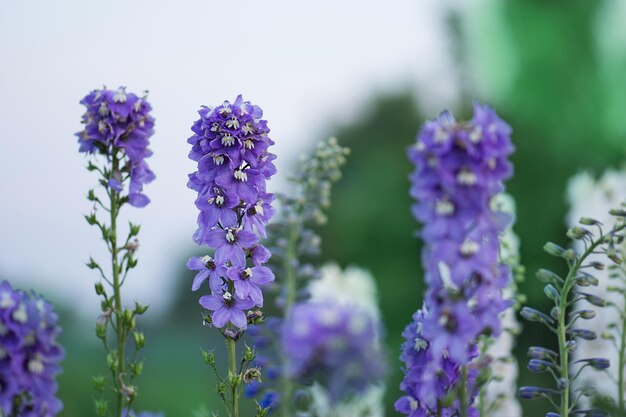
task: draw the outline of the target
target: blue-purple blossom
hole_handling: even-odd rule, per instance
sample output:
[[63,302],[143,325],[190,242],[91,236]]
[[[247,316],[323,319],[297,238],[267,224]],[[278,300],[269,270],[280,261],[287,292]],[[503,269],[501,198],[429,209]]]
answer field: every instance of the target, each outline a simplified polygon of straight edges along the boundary
[[424,225],[420,235],[425,243],[422,256],[428,290],[426,295],[429,317],[423,324],[423,332],[436,356],[446,353],[454,360],[464,364],[469,362],[473,348],[479,334],[487,332],[497,335],[500,331],[499,315],[510,303],[502,297],[502,291],[511,279],[509,267],[498,263],[499,236],[510,220],[509,216],[491,205],[494,197],[503,191],[503,181],[512,176],[512,167],[508,159],[514,149],[510,140],[511,128],[490,108],[475,102],[473,118],[467,122],[457,122],[449,112],[442,113],[437,120],[427,121],[417,137],[417,143],[409,149],[408,156],[416,168],[411,177],[411,195],[416,201],[413,207],[413,215]]
[[214,249],[214,257],[191,258],[187,264],[190,269],[198,272],[192,286],[194,291],[200,288],[204,281],[208,280],[211,294],[199,299],[202,306],[212,311],[212,325],[221,328],[229,323],[242,329],[248,327],[244,310],[264,304],[261,287],[274,280],[274,276],[268,268],[262,266],[271,256],[270,252],[259,243],[259,237],[265,237],[265,226],[274,213],[271,204],[275,197],[266,190],[266,181],[277,172],[273,162],[276,157],[267,150],[274,143],[268,135],[267,121],[262,119],[262,110],[257,106],[245,101],[240,94],[233,103],[226,101],[221,105],[213,108],[203,107],[199,112],[200,117],[191,128],[194,134],[188,141],[193,147],[188,157],[197,162],[197,170],[189,175],[188,187],[197,192],[196,206],[200,211],[198,218],[198,228],[193,236],[195,243]]
[[362,392],[372,384],[378,382],[385,370],[385,362],[378,341],[380,331],[378,322],[367,312],[355,307],[328,302],[315,302],[309,301],[295,304],[290,314],[286,319],[282,328],[282,349],[287,359],[287,372],[295,379],[312,379],[320,383],[328,392],[333,401],[337,401],[351,394]]
[[128,196],[128,202],[134,207],[144,207],[150,202],[149,198],[142,193],[143,185],[153,181],[155,176],[145,161],[153,153],[148,149],[149,139],[154,134],[154,118],[150,115],[151,107],[145,96],[140,97],[133,93],[127,93],[124,87],[120,87],[117,91],[106,89],[94,90],[84,97],[81,102],[87,109],[82,118],[82,122],[85,126],[83,130],[77,133],[80,152],[91,154],[101,154],[108,158],[120,158],[121,165],[107,173],[108,178],[107,187],[122,193],[124,184],[129,179]]
[[[448,407],[441,407],[439,401],[445,397],[448,393],[457,388],[461,377],[461,365],[448,355],[438,355],[431,347],[431,343],[423,336],[424,323],[428,320],[429,312],[423,307],[414,314],[412,323],[407,326],[403,333],[405,340],[401,350],[401,359],[404,363],[404,369],[405,377],[400,386],[405,395],[395,402],[396,410],[411,417],[445,416],[450,417],[459,415],[459,404],[458,400]],[[472,397],[472,403],[476,394],[475,383],[477,374],[476,370],[471,370],[468,374],[468,390]],[[473,406],[468,411],[468,416],[478,416],[477,410]],[[471,356],[477,356],[475,349]]]
[[[30,417],[52,417],[59,413],[62,408],[62,403],[56,396],[57,386],[56,377],[61,370],[59,363],[64,356],[64,352],[57,340],[61,330],[57,324],[58,318],[51,304],[38,296],[13,289],[9,283],[5,281],[0,284],[0,415],[16,415]],[[19,409],[13,410],[18,397]]]

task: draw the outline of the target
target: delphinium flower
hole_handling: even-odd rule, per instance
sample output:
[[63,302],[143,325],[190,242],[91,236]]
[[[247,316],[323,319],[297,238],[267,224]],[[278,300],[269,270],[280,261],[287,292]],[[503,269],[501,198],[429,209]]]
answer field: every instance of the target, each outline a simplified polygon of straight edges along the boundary
[[[424,324],[429,318],[430,312],[424,306],[413,315],[413,321],[406,328],[402,334],[406,341],[402,345],[400,358],[404,364],[405,377],[400,386],[405,395],[396,401],[395,406],[397,411],[410,417],[421,417],[440,416],[451,417],[460,415],[461,400],[457,394],[458,388],[463,377],[467,398],[465,407],[467,416],[478,416],[478,410],[466,404],[472,404],[477,394],[477,388],[476,383],[477,369],[470,369],[463,375],[462,366],[447,354],[439,355],[432,349],[430,341],[423,334]],[[477,353],[475,348],[472,357],[476,357]]]
[[608,305],[605,299],[592,294],[588,288],[598,286],[599,280],[594,271],[604,271],[609,263],[620,265],[623,261],[619,253],[619,249],[625,237],[626,221],[626,211],[623,207],[608,211],[615,219],[605,226],[596,219],[588,217],[581,217],[577,225],[570,228],[567,233],[568,237],[577,242],[572,248],[566,249],[552,242],[546,244],[543,249],[550,255],[561,258],[567,263],[568,271],[564,277],[545,269],[540,269],[537,273],[537,277],[546,284],[544,291],[547,297],[553,301],[555,307],[547,314],[525,306],[521,312],[523,317],[530,321],[542,323],[556,334],[558,342],[558,352],[539,346],[530,347],[528,353],[531,359],[528,365],[529,371],[537,373],[549,373],[555,380],[554,388],[540,387],[520,387],[519,396],[524,399],[546,398],[557,409],[548,416],[568,417],[574,415],[599,416],[606,415],[603,411],[591,409],[578,400],[584,397],[594,397],[597,390],[591,385],[580,386],[576,380],[586,368],[602,372],[611,366],[610,360],[604,357],[584,357],[578,356],[574,359],[571,353],[589,341],[597,339],[598,335],[595,331],[582,326],[581,321],[588,321],[596,317],[596,309]]
[[[226,101],[216,107],[203,107],[198,112],[200,117],[192,126],[193,136],[187,141],[193,146],[188,157],[197,163],[197,170],[189,175],[188,187],[197,192],[196,205],[200,211],[198,218],[198,228],[193,237],[196,244],[208,247],[212,253],[204,256],[191,258],[187,264],[190,270],[198,271],[191,289],[202,289],[211,292],[200,298],[200,304],[211,313],[206,314],[205,321],[220,330],[228,345],[229,369],[227,379],[219,376],[212,354],[205,354],[206,362],[212,366],[219,380],[218,390],[232,417],[239,416],[239,393],[242,381],[250,382],[258,377],[258,369],[251,366],[256,354],[248,349],[242,360],[237,360],[236,343],[250,324],[257,324],[264,320],[259,309],[264,304],[262,288],[274,280],[274,273],[264,265],[270,258],[270,251],[260,244],[259,239],[266,236],[265,226],[275,212],[271,205],[275,196],[267,191],[266,182],[277,172],[273,163],[275,156],[267,150],[274,143],[268,135],[269,129],[260,107],[244,100],[240,94],[233,103]],[[261,407],[257,411],[260,415],[268,412]]]
[[[573,361],[590,357],[603,357],[609,359],[611,367],[605,371],[610,376],[598,378],[593,369],[587,368],[583,369],[574,387],[579,388],[593,384],[599,396],[609,398],[619,409],[621,414],[626,413],[624,372],[626,364],[626,314],[626,290],[625,269],[623,265],[611,265],[606,270],[593,272],[598,280],[597,286],[588,288],[584,291],[606,300],[607,308],[595,310],[594,326],[602,331],[597,339],[581,343],[572,354]],[[577,219],[586,214],[598,221],[608,228],[614,227],[617,219],[607,212],[607,207],[616,207],[626,200],[626,173],[622,171],[608,170],[596,180],[589,172],[580,173],[571,179],[568,186],[568,198],[570,209],[567,219],[569,225],[575,228]],[[588,257],[590,261],[602,261],[602,255],[593,254]],[[620,245],[614,249],[623,257],[624,253],[624,245]],[[581,309],[585,308],[586,301],[579,301],[575,307]],[[581,405],[588,406],[591,402],[584,396],[581,400]],[[580,251],[584,247],[582,243],[577,241],[573,246]],[[589,230],[597,239],[597,230],[593,228]]]
[[321,240],[312,228],[325,224],[327,219],[324,211],[330,204],[332,184],[341,178],[341,168],[346,162],[347,148],[340,146],[335,138],[331,138],[318,144],[312,153],[301,158],[297,165],[296,173],[289,178],[296,187],[288,194],[277,194],[280,205],[278,219],[268,226],[273,256],[270,265],[280,279],[270,288],[283,314],[269,319],[263,326],[256,327],[250,331],[251,341],[259,352],[258,362],[265,369],[263,383],[252,383],[246,391],[246,395],[253,397],[260,397],[260,404],[270,406],[271,411],[280,408],[283,416],[292,417],[291,410],[294,402],[302,397],[302,390],[296,388],[297,384],[286,371],[284,354],[280,346],[282,320],[287,316],[296,301],[308,298],[306,284],[320,275],[319,271],[307,260],[319,254]]
[[0,416],[51,417],[58,414],[62,408],[62,403],[56,396],[57,389],[56,376],[61,370],[59,363],[64,356],[64,352],[57,340],[61,330],[57,323],[58,317],[51,304],[35,294],[14,290],[8,282],[0,282]]
[[[413,366],[407,363],[407,374],[403,387],[409,398],[397,404],[397,408],[406,414],[415,409],[427,409],[436,416],[438,404],[457,407],[461,417],[471,414],[471,363],[477,356],[477,343],[480,335],[487,334],[497,337],[500,332],[500,315],[511,303],[503,297],[503,289],[510,283],[510,269],[498,261],[499,247],[499,235],[509,222],[509,215],[491,207],[491,200],[503,190],[503,181],[512,176],[512,168],[508,158],[514,149],[510,140],[511,128],[490,108],[475,102],[473,118],[466,122],[457,122],[449,112],[442,113],[438,119],[426,122],[418,135],[416,144],[408,150],[409,158],[416,168],[411,177],[411,196],[417,201],[412,210],[416,219],[424,225],[420,235],[425,244],[422,256],[427,287],[424,309],[414,317],[413,327],[419,327],[420,337],[427,343],[426,354],[420,350],[419,355],[427,361],[423,368],[425,375],[413,380]],[[435,396],[455,392],[459,397],[458,405]],[[410,337],[418,331],[410,326],[406,334]],[[428,392],[427,397],[413,397],[421,392]],[[404,351],[404,357],[408,360],[408,346]]]
[[[366,271],[352,266],[343,272],[335,265],[326,265],[321,272],[321,278],[308,284],[309,300],[296,302],[282,326],[282,349],[286,357],[286,370],[288,375],[295,380],[313,383],[315,387],[308,393],[311,400],[310,412],[319,417],[343,417],[345,413],[356,414],[357,410],[348,406],[352,403],[355,407],[358,401],[351,402],[352,397],[374,395],[376,390],[380,390],[386,366],[380,340],[382,332],[374,278]],[[365,405],[361,404],[362,411],[366,412]]]
[[[486,365],[480,368],[487,372],[479,377],[487,380],[480,388],[480,393],[477,399],[477,407],[482,417],[521,417],[522,411],[517,396],[517,386],[518,364],[512,352],[515,342],[515,337],[520,333],[520,326],[517,320],[516,315],[524,299],[518,292],[517,284],[524,279],[525,270],[520,263],[519,240],[513,229],[512,221],[501,236],[500,245],[500,261],[510,267],[515,277],[503,291],[504,298],[516,301],[501,314],[502,331],[496,339],[486,335],[480,338],[479,342],[480,360]],[[499,206],[498,210],[508,213],[515,219],[515,203],[512,197],[506,194],[502,194],[494,198],[492,205]]]
[[[136,330],[136,317],[145,313],[148,308],[137,303],[132,308],[124,307],[121,289],[129,271],[137,266],[136,252],[139,246],[138,235],[140,227],[130,222],[125,240],[117,222],[121,209],[126,204],[136,207],[145,207],[150,201],[142,191],[144,185],[156,178],[144,160],[153,153],[149,150],[149,138],[153,135],[154,119],[150,114],[151,107],[146,98],[127,92],[123,86],[116,90],[102,89],[92,91],[81,102],[87,109],[82,118],[84,129],[78,133],[79,151],[89,156],[87,169],[99,175],[99,188],[90,190],[87,197],[93,204],[93,211],[85,217],[89,224],[97,226],[111,256],[110,267],[103,267],[92,258],[86,266],[99,272],[101,281],[95,285],[96,294],[101,297],[102,314],[96,322],[96,335],[101,339],[107,354],[107,362],[115,395],[115,416],[121,416],[124,408],[129,407],[137,396],[137,388],[134,384],[136,378],[142,371],[143,366],[136,353],[144,347],[145,341],[144,334]],[[99,376],[94,378],[96,389],[100,394],[96,402],[96,411],[98,416],[109,416],[104,377]],[[108,219],[99,217],[102,212]]]

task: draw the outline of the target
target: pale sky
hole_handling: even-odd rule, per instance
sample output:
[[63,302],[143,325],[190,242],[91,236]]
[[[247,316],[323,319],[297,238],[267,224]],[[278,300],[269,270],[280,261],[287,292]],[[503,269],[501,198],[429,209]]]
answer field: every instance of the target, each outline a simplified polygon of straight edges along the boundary
[[[0,279],[8,279],[16,288],[33,288],[53,299],[65,298],[78,312],[96,313],[99,304],[92,288],[97,276],[83,265],[91,254],[105,263],[104,249],[95,229],[87,225],[82,216],[91,208],[84,196],[97,179],[83,168],[87,159],[79,153],[74,133],[81,129],[79,100],[93,88],[125,86],[137,94],[148,88],[157,130],[151,141],[154,154],[148,161],[158,178],[144,189],[153,202],[145,209],[125,208],[126,217],[142,224],[139,267],[129,276],[125,299],[151,303],[155,314],[166,312],[168,292],[180,286],[190,287],[191,282],[176,282],[173,274],[182,255],[195,249],[191,239],[197,215],[193,193],[186,188],[186,177],[195,167],[187,158],[190,127],[201,104],[219,104],[225,99],[233,99],[240,93],[264,109],[275,143],[279,171],[337,123],[351,120],[363,110],[368,98],[380,92],[410,89],[430,115],[455,102],[457,89],[450,45],[443,24],[443,8],[441,0],[388,0],[384,2],[356,0],[281,1],[172,1],[0,0]],[[282,169],[274,182],[274,189],[286,173]]]

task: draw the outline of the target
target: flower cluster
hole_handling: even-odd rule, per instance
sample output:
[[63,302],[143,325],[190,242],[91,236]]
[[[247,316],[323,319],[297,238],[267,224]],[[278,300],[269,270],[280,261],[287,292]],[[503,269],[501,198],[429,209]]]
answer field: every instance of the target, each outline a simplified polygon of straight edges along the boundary
[[[321,386],[331,402],[336,403],[345,399],[351,394],[364,392],[380,381],[386,370],[385,362],[379,341],[381,330],[374,281],[370,274],[357,268],[349,268],[344,274],[337,266],[329,265],[322,270],[322,278],[310,284],[311,299],[294,305],[282,328],[282,349],[287,359],[287,372],[293,379],[314,381]],[[346,292],[349,288],[363,290],[359,291]],[[329,287],[335,288],[335,292],[329,291]]]
[[[419,417],[442,416],[448,417],[457,416],[461,405],[455,395],[457,388],[461,381],[461,365],[448,355],[438,355],[427,338],[423,334],[424,324],[428,321],[430,314],[424,306],[414,314],[412,323],[407,326],[403,333],[405,340],[401,350],[401,359],[405,365],[405,377],[400,387],[406,394],[395,403],[396,410],[411,417]],[[467,375],[467,389],[471,394],[470,405],[477,393],[475,384],[477,373],[473,368]],[[466,416],[478,416],[477,408],[471,407],[467,412]],[[474,349],[471,357],[476,357],[478,352]]]
[[418,135],[417,142],[407,153],[416,170],[411,176],[411,196],[418,201],[413,207],[413,214],[424,226],[420,234],[426,244],[422,256],[428,290],[426,298],[429,313],[423,324],[423,334],[429,342],[434,356],[439,357],[445,353],[458,363],[465,364],[471,360],[472,345],[482,333],[498,334],[500,330],[499,314],[509,305],[502,297],[502,290],[510,280],[510,268],[498,263],[499,235],[508,223],[509,217],[491,206],[492,198],[503,190],[503,181],[512,176],[512,167],[508,159],[514,149],[510,139],[511,129],[491,108],[475,103],[473,118],[467,122],[457,122],[449,112],[442,113],[437,120],[427,122]]
[[0,415],[15,415],[30,417],[52,417],[61,411],[63,405],[55,395],[57,390],[56,376],[61,370],[59,364],[64,355],[64,351],[57,342],[57,338],[61,331],[57,324],[58,318],[51,304],[40,297],[15,290],[7,281],[0,283]]
[[196,290],[207,280],[212,294],[201,297],[200,304],[205,308],[212,311],[211,318],[213,325],[220,328],[229,323],[243,330],[247,328],[247,318],[244,311],[263,304],[262,287],[275,279],[270,269],[262,265],[269,260],[270,252],[259,243],[259,235],[265,237],[265,225],[274,213],[271,204],[275,196],[266,191],[266,181],[277,172],[273,162],[276,157],[267,150],[274,143],[268,136],[267,120],[261,119],[263,110],[238,96],[233,103],[226,101],[221,105],[214,108],[204,107],[199,111],[200,119],[191,127],[194,134],[188,141],[192,146],[189,157],[197,163],[197,170],[189,176],[188,186],[198,193],[196,205],[200,211],[198,218],[198,228],[194,235],[195,243],[205,245],[215,250],[214,256],[194,257],[189,260],[188,267],[198,272],[191,289]]
[[150,115],[151,107],[146,100],[146,96],[140,97],[132,93],[127,93],[124,86],[115,91],[104,88],[99,90],[95,90],[85,96],[81,102],[87,109],[82,118],[82,122],[85,126],[83,130],[77,133],[79,145],[79,151],[90,154],[102,154],[114,162],[112,168],[101,173],[107,178],[106,185],[117,192],[122,192],[124,182],[129,178],[128,202],[134,207],[144,207],[150,202],[149,198],[142,193],[143,185],[153,181],[155,176],[144,159],[153,154],[148,148],[150,138],[154,132],[154,118]]

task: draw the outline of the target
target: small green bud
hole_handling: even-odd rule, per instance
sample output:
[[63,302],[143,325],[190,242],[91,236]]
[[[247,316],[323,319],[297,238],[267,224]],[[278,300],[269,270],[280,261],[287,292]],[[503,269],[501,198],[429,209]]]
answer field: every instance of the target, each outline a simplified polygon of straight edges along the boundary
[[96,334],[99,339],[105,339],[107,334],[108,322],[105,320],[98,320],[96,323]]
[[108,369],[109,369],[114,372],[117,370],[118,364],[116,357],[117,356],[112,353],[109,353],[107,356],[107,363]]
[[553,272],[546,269],[539,269],[536,274],[536,277],[542,282],[549,284],[561,285],[564,281],[563,279]]
[[130,224],[129,222],[129,227],[130,231],[129,234],[131,237],[134,236],[138,235],[140,231],[140,227],[142,226],[134,224],[131,222]]
[[145,337],[143,333],[143,332],[134,331],[133,334],[135,344],[135,348],[138,350],[142,349],[145,345]]
[[591,275],[587,274],[583,274],[575,278],[575,281],[577,285],[581,287],[596,286],[598,285],[599,281],[597,278]]
[[104,377],[99,375],[100,376],[93,376],[92,379],[94,390],[100,393],[104,391],[105,382],[105,378]]
[[133,377],[136,377],[141,375],[143,370],[143,362],[138,362],[136,363],[131,363],[130,366],[131,372]]
[[87,199],[90,201],[94,201],[96,200],[96,196],[94,190],[92,189],[91,188],[88,192]]
[[597,261],[594,261],[590,263],[590,267],[591,265],[594,269],[599,270],[601,271],[605,269],[605,264],[602,263]]
[[[94,269],[98,268],[99,265],[97,263],[91,256],[88,263],[86,263],[86,264],[89,269]],[[96,291],[97,293],[97,290]]]
[[99,400],[94,400],[95,405],[96,413],[98,417],[105,417],[109,415],[108,402],[105,400],[101,399]]
[[609,209],[609,214],[613,216],[620,217],[626,217],[626,210],[622,209],[611,209],[610,211]]
[[130,324],[133,318],[133,312],[129,309],[125,309],[123,313],[123,320],[128,324]]
[[97,295],[104,295],[106,296],[105,290],[103,284],[100,282],[99,282],[95,284],[95,291]]
[[548,298],[557,301],[560,299],[560,293],[553,285],[549,284],[544,287],[544,292]]
[[553,256],[562,257],[565,251],[565,249],[558,245],[552,242],[548,242],[543,246],[544,251]]
[[148,310],[149,306],[145,305],[145,306],[140,304],[136,302],[134,311],[136,315],[141,315],[143,314]]
[[256,357],[256,353],[247,345],[246,344],[245,349],[244,360],[248,362],[252,362]]
[[602,225],[602,223],[597,220],[591,218],[585,217],[581,217],[579,221],[580,224],[584,225],[593,226],[598,225]]
[[208,365],[213,366],[211,367],[215,366],[215,356],[214,351],[209,351],[209,352],[202,350],[202,358],[204,362]]
[[591,304],[599,307],[603,307],[606,305],[606,301],[602,298],[599,297],[592,294],[586,293],[581,292],[580,295],[582,295],[585,300]]
[[84,215],[84,217],[89,225],[93,225],[96,224],[97,220],[95,214],[96,213],[92,213],[88,215]]
[[571,228],[567,231],[567,235],[570,239],[575,240],[579,240],[591,234],[592,233],[588,230],[577,226],[572,228]]
[[558,320],[561,311],[560,308],[555,306],[551,310],[550,315],[554,320]]

